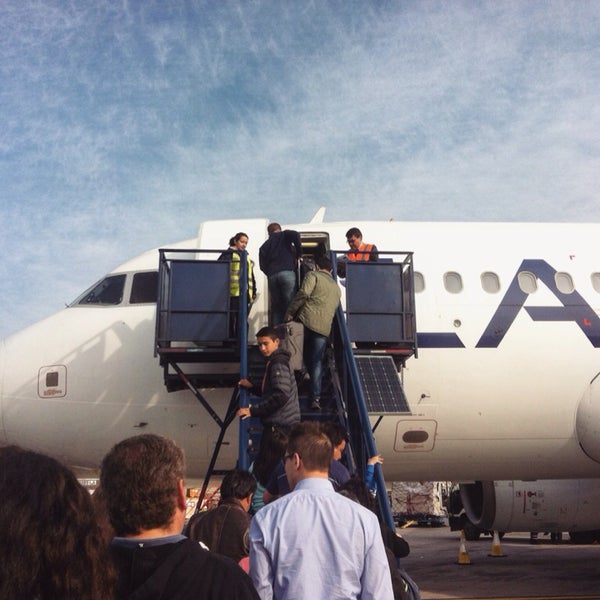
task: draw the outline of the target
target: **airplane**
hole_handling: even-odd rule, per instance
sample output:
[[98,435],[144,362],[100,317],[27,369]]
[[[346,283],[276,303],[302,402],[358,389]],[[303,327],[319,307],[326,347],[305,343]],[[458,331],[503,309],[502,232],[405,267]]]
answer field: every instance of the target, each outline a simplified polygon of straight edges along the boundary
[[[335,252],[347,249],[345,231],[358,225],[366,242],[375,243],[380,251],[412,251],[414,259],[418,357],[409,359],[400,374],[410,410],[402,414],[384,416],[375,431],[376,446],[383,457],[386,480],[463,481],[465,504],[472,520],[487,528],[509,510],[516,514],[514,497],[508,500],[501,490],[535,480],[538,497],[555,497],[557,505],[568,507],[568,519],[559,523],[561,510],[543,521],[533,505],[528,529],[552,525],[569,531],[600,529],[600,511],[578,510],[584,505],[598,508],[600,489],[600,270],[594,251],[600,225],[590,223],[360,222],[324,222],[324,207],[308,222],[283,226],[300,231],[304,239],[321,238]],[[118,266],[61,311],[1,341],[0,350],[0,444],[17,444],[52,455],[75,468],[97,469],[104,454],[117,441],[139,433],[152,432],[171,437],[184,448],[189,476],[203,477],[220,431],[189,390],[167,391],[154,350],[158,247]],[[258,249],[267,236],[268,219],[202,221],[197,236],[168,247],[183,250],[226,248],[228,238],[239,230],[249,234],[249,254],[258,266]],[[257,298],[249,314],[249,340],[267,322],[268,300],[266,280],[256,267]],[[231,468],[239,455],[237,427],[229,428],[216,467]],[[225,413],[232,389],[215,388],[203,390],[217,414]]]

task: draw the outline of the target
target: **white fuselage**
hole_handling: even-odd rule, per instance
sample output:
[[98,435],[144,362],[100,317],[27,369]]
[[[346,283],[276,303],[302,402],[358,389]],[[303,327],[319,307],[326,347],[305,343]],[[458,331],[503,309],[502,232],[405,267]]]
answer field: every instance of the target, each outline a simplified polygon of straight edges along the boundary
[[[600,478],[600,394],[590,384],[600,370],[599,328],[600,294],[595,285],[598,267],[594,252],[600,225],[570,224],[429,223],[359,223],[365,241],[376,243],[380,251],[413,251],[415,271],[423,276],[424,288],[416,294],[417,329],[419,333],[418,358],[409,359],[402,375],[411,413],[384,417],[375,432],[378,449],[383,455],[386,480],[456,480]],[[95,468],[113,443],[140,432],[155,432],[174,438],[185,450],[190,475],[204,475],[219,429],[189,390],[167,393],[158,359],[154,356],[155,304],[128,304],[126,293],[122,304],[113,306],[74,305],[2,341],[0,360],[0,443],[15,443],[57,456],[73,466]],[[214,248],[233,230],[251,229],[248,251],[258,266],[258,248],[266,236],[266,221],[203,223],[199,238],[180,243],[180,247]],[[345,231],[357,223],[311,223],[291,226],[301,231],[328,232],[331,250],[345,250]],[[134,273],[158,269],[158,253],[155,249],[114,270],[127,275],[126,292]],[[257,267],[258,300],[250,315],[251,333],[266,323],[266,282]],[[217,467],[234,467],[239,433],[235,424],[229,429]],[[216,412],[224,415],[232,389],[204,390]],[[519,295],[515,287],[519,271],[531,272],[538,291]],[[547,284],[546,264],[563,288],[570,275],[575,291],[558,295]],[[426,444],[406,443],[402,434],[418,429],[431,433]],[[463,285],[448,292],[443,281],[457,273]],[[485,291],[481,283],[497,275],[499,291]]]

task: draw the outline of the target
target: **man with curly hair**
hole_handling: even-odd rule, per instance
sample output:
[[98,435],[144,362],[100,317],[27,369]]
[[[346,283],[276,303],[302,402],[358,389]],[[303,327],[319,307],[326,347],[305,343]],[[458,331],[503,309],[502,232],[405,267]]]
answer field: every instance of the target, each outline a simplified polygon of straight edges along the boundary
[[116,535],[111,544],[111,548],[118,573],[118,580],[116,598],[142,600],[153,598],[187,600],[220,600],[225,597],[246,600],[258,598],[249,577],[231,560],[206,550],[181,534],[185,522],[186,498],[184,483],[184,456],[182,450],[171,440],[152,434],[145,434],[126,439],[114,446],[101,462],[100,488],[109,518]]

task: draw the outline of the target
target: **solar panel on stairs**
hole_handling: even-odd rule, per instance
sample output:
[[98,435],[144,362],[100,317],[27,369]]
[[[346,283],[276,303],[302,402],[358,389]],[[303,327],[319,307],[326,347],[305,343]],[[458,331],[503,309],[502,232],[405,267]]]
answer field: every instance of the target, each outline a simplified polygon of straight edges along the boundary
[[399,378],[393,359],[388,356],[354,356],[367,406],[368,413],[380,415],[406,413],[410,413],[410,409]]

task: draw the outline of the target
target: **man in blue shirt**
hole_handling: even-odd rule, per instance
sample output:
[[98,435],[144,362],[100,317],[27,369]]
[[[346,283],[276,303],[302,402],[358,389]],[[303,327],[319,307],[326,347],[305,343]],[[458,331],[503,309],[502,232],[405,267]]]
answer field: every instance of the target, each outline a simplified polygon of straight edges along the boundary
[[335,492],[328,478],[328,471],[333,455],[333,448],[330,440],[315,422],[304,422],[294,427],[291,433],[285,458],[285,468],[292,492],[261,509],[253,518],[250,529],[250,574],[262,600],[287,600],[293,598],[309,598],[313,600],[393,600],[391,576],[377,518],[371,511]]

